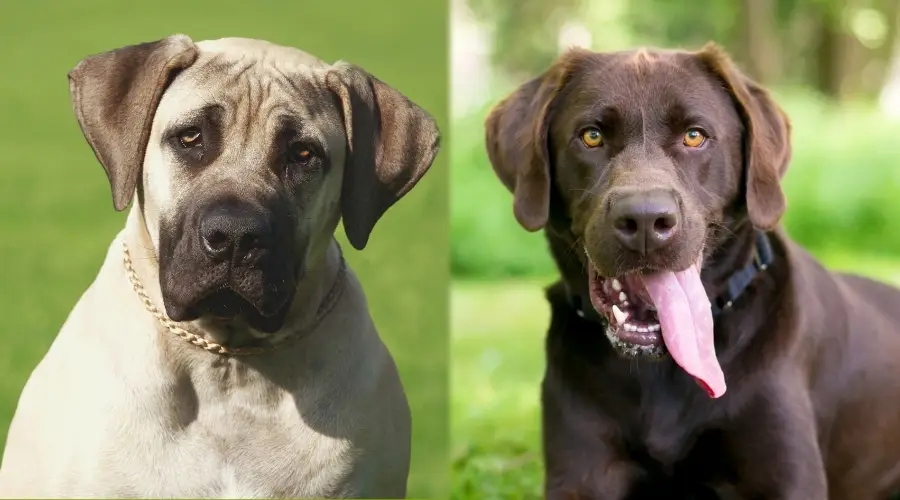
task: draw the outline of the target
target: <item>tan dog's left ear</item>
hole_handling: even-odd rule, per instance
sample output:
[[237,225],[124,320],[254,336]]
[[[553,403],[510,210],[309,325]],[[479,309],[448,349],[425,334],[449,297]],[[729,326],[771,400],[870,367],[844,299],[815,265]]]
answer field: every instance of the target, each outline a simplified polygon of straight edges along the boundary
[[754,226],[763,230],[771,230],[777,225],[786,209],[786,200],[781,185],[781,180],[786,172],[791,157],[790,124],[787,116],[765,89],[739,72],[724,51],[711,42],[696,55],[726,85],[734,100],[745,129],[745,145],[746,205],[750,219]]
[[349,154],[346,164],[341,195],[341,210],[344,228],[349,241],[358,250],[365,248],[373,228],[386,211],[411,189],[430,168],[439,150],[440,132],[432,116],[399,92],[356,66],[339,61],[326,76],[327,87],[340,98]]
[[115,209],[120,211],[126,208],[133,197],[140,175],[154,116],[161,97],[176,72],[192,65],[198,56],[198,51],[192,40],[185,35],[173,35],[161,40],[130,46],[88,57],[75,66],[68,74],[71,99],[78,122],[85,137],[106,172],[111,188]]

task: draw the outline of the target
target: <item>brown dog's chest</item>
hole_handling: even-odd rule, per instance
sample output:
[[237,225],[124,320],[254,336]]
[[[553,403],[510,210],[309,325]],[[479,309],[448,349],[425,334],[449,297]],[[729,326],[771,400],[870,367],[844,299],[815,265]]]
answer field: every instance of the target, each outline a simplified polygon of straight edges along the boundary
[[616,453],[623,459],[635,463],[648,474],[662,478],[678,476],[691,477],[704,482],[724,479],[731,467],[732,458],[726,449],[724,433],[715,427],[711,419],[714,413],[703,400],[685,397],[677,392],[651,390],[642,394],[642,401],[611,411],[606,417],[612,419],[621,431],[621,445]]
[[683,408],[684,404],[670,403],[677,406],[670,406],[668,402],[665,407],[655,405],[644,409],[639,418],[640,423],[635,430],[635,444],[644,448],[648,457],[656,461],[665,468],[670,468],[693,452],[693,445],[703,430],[692,426],[690,421],[686,422],[683,416],[687,409]]

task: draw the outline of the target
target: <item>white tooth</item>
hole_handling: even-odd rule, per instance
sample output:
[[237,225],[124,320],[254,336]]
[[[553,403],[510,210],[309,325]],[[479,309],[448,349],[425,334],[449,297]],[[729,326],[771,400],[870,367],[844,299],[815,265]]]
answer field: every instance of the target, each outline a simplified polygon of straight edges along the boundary
[[648,310],[651,311],[656,312],[657,310],[655,306],[654,305],[650,305],[649,307],[648,305]]
[[648,333],[649,331],[647,327],[638,327],[638,331],[642,333]]
[[650,331],[657,331],[660,329],[660,325],[658,324],[654,324],[649,326]]
[[624,324],[630,314],[621,310],[617,305],[612,305],[612,311],[617,323],[621,325]]
[[626,299],[626,301],[623,301],[622,304],[625,308],[626,307],[630,304],[629,303]]
[[612,282],[612,286],[615,291],[620,291],[622,290],[622,286],[620,282],[616,279],[613,279]]
[[625,292],[620,292],[619,295],[619,300],[623,302],[626,301],[627,301],[627,296]]

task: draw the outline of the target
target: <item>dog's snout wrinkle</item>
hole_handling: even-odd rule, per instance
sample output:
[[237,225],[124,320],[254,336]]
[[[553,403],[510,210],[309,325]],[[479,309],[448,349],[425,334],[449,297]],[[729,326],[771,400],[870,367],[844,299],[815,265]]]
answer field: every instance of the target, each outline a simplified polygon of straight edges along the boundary
[[625,248],[643,255],[659,250],[671,242],[677,231],[680,217],[678,204],[673,194],[665,190],[649,190],[626,194],[617,198],[611,205],[610,210],[613,231],[617,239]]
[[266,216],[247,204],[220,202],[210,207],[201,218],[199,235],[204,253],[210,259],[217,262],[233,261],[237,263],[244,263],[254,257],[259,251],[266,248],[271,237],[271,232]]

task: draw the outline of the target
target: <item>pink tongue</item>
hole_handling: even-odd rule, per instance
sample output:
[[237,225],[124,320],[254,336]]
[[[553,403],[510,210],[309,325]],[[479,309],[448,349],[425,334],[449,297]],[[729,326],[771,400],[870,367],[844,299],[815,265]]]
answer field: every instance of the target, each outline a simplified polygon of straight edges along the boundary
[[701,385],[712,398],[719,398],[726,390],[724,376],[715,354],[711,306],[700,279],[699,271],[696,265],[679,273],[665,272],[642,275],[642,281],[656,307],[665,344],[673,359]]

